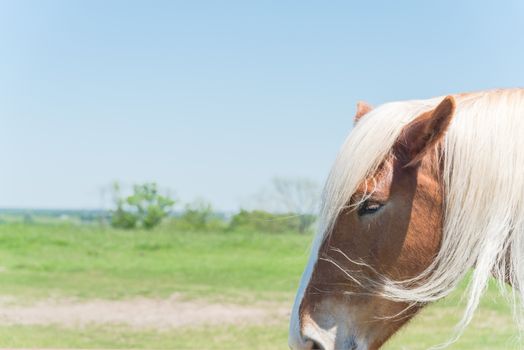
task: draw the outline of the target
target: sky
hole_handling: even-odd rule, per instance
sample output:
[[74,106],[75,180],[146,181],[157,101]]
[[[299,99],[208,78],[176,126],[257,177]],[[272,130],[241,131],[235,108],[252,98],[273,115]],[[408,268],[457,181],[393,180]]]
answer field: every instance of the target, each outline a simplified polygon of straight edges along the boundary
[[339,148],[351,128],[356,102],[361,99],[375,105],[394,100],[426,98],[450,93],[524,85],[524,4],[515,1],[152,1],[0,1],[0,155],[3,165],[0,171],[0,208],[96,208],[102,206],[101,190],[116,180],[129,184],[153,181],[174,191],[181,204],[203,197],[220,210],[235,210],[275,176],[308,178],[322,184]]

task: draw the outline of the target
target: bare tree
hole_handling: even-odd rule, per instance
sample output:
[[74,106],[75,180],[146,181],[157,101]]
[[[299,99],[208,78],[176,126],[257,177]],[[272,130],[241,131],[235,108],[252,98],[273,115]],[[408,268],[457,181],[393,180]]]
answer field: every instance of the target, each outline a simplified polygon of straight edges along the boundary
[[271,186],[262,190],[256,199],[257,203],[256,207],[272,212],[289,213],[298,217],[298,226],[297,228],[300,233],[304,233],[315,221],[320,195],[320,189],[317,183],[311,180],[304,178],[294,178],[276,177],[271,182]]

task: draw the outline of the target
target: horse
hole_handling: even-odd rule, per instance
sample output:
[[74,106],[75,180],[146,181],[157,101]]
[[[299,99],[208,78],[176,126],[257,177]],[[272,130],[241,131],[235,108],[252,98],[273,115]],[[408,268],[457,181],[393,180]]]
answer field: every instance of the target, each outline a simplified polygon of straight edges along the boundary
[[[291,349],[322,349],[377,350],[394,334],[427,305],[445,297],[468,275],[469,281],[465,294],[464,313],[447,345],[457,339],[470,321],[490,278],[494,277],[502,289],[511,294],[517,306],[524,290],[524,89],[515,88],[457,94],[427,99],[387,103],[375,108],[363,102],[358,104],[353,127],[345,141],[326,180],[320,207],[318,231],[313,241],[310,256],[298,288],[290,320],[289,345]],[[519,308],[515,307],[516,319],[520,317]]]

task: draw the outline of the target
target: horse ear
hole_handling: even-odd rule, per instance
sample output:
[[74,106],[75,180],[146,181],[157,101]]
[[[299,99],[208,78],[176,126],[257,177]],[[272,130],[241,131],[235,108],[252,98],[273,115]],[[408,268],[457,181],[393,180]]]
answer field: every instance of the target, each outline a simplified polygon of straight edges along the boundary
[[415,166],[421,160],[426,153],[442,139],[452,119],[455,109],[456,102],[452,96],[448,96],[440,102],[438,106],[431,110],[422,114],[404,128],[399,141],[401,148],[404,152],[406,163],[405,167]]
[[354,118],[354,121],[355,123],[359,121],[362,117],[373,109],[373,107],[367,103],[363,101],[358,101],[357,104],[356,114]]

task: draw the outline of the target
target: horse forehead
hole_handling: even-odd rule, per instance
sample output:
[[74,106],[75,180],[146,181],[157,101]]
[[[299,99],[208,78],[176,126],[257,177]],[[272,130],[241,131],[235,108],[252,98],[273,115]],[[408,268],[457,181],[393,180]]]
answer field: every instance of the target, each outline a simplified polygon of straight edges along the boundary
[[393,164],[392,160],[388,159],[384,161],[374,173],[366,178],[359,184],[355,193],[357,195],[365,195],[371,193],[382,193],[386,194],[389,193],[389,189],[393,178]]

